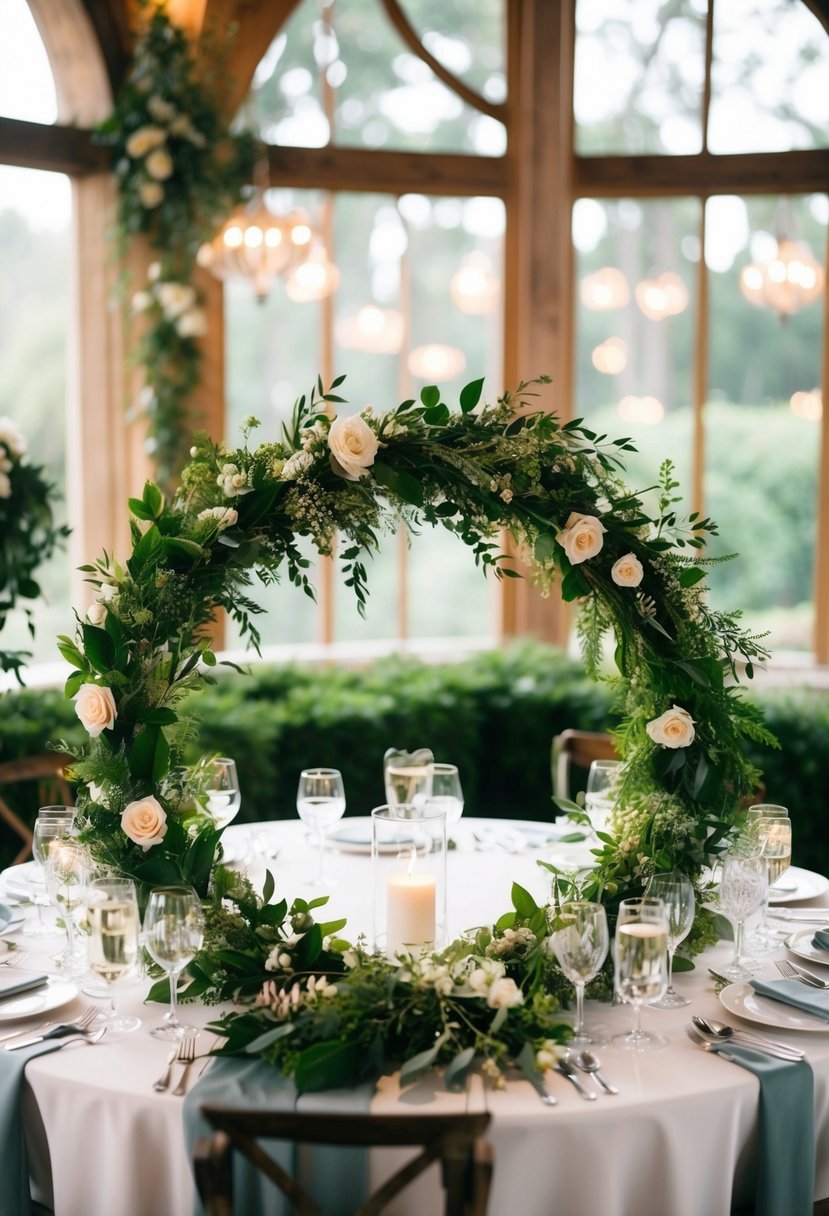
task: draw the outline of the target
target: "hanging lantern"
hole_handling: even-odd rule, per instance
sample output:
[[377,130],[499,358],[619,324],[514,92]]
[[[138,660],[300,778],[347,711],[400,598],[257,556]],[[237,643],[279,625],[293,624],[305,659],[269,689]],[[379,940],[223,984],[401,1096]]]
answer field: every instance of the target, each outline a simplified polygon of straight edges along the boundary
[[267,206],[262,192],[258,189],[248,204],[235,210],[212,240],[200,248],[197,258],[198,263],[220,279],[242,277],[252,281],[257,300],[263,301],[274,279],[289,274],[310,255],[314,233],[307,216],[301,211],[294,211],[283,217],[275,215]]
[[754,261],[744,267],[740,273],[740,289],[747,300],[755,306],[770,308],[784,318],[799,311],[820,297],[823,286],[823,271],[807,246],[782,237],[778,242],[775,255],[766,262]]

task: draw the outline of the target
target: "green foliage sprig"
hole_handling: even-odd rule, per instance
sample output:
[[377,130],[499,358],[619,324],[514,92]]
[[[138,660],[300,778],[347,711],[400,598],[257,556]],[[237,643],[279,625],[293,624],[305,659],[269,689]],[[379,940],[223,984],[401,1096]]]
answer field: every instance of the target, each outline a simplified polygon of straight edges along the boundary
[[[10,419],[0,417],[0,633],[10,612],[22,604],[30,637],[35,634],[35,613],[32,604],[40,595],[40,587],[35,576],[37,569],[69,534],[68,526],[55,524],[52,509],[54,490],[42,467],[28,463],[24,438]],[[21,681],[21,670],[30,656],[29,652],[0,649],[0,670],[12,672]]]
[[110,117],[99,128],[99,138],[111,147],[119,194],[118,229],[123,252],[132,237],[143,233],[159,255],[146,288],[133,296],[133,311],[141,315],[142,333],[133,356],[144,372],[144,388],[138,401],[149,417],[150,445],[162,484],[169,487],[185,460],[192,422],[187,408],[200,376],[201,355],[197,339],[204,334],[205,319],[200,300],[191,284],[198,251],[240,199],[253,170],[253,138],[229,131],[223,110],[229,83],[218,56],[203,48],[198,58],[185,33],[171,21],[163,5],[153,5],[138,34],[132,66]]

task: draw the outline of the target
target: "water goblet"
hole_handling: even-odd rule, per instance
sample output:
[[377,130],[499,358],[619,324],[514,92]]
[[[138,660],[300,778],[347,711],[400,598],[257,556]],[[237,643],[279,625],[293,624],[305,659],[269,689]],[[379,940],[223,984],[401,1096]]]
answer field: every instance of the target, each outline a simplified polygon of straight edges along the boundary
[[208,812],[212,817],[217,828],[221,830],[230,824],[239,811],[241,803],[241,795],[236,763],[230,757],[215,757],[207,761],[205,767],[207,775],[206,787]]
[[143,920],[143,944],[153,960],[161,966],[168,976],[170,995],[170,1007],[161,1024],[149,1031],[155,1037],[168,1040],[178,1040],[190,1027],[178,1020],[176,998],[179,975],[201,947],[203,938],[203,914],[198,896],[194,889],[182,883],[152,889]]
[[133,968],[137,960],[139,944],[139,915],[135,885],[131,880],[115,877],[105,877],[91,881],[88,896],[89,918],[89,936],[87,942],[88,960],[91,971],[106,983],[110,1012],[107,1020],[110,1028],[117,1032],[131,1032],[141,1025],[140,1018],[120,1014],[117,1009],[113,985]]
[[84,904],[91,860],[87,849],[77,838],[67,834],[57,836],[50,841],[44,862],[45,880],[50,899],[62,913],[67,937],[67,947],[59,965],[69,976],[78,977],[85,975],[88,970],[85,954],[78,952],[76,934],[75,911]]
[[44,864],[51,841],[71,834],[74,817],[74,808],[64,807],[43,807],[39,812],[33,828],[32,850],[35,866],[32,881],[31,901],[37,910],[37,918],[34,924],[28,924],[24,931],[27,936],[52,936],[55,932],[55,926],[47,924],[43,918],[43,909],[51,903],[46,885]]
[[310,881],[310,885],[317,887],[337,885],[324,874],[325,843],[327,830],[342,817],[346,806],[346,801],[342,776],[339,770],[328,768],[314,768],[301,771],[297,794],[297,809],[300,819],[316,833],[318,840],[318,866],[316,875]]
[[580,900],[574,900],[563,905],[557,915],[551,934],[551,944],[559,966],[567,979],[574,984],[576,996],[576,1010],[572,1037],[569,1042],[569,1048],[575,1051],[605,1045],[586,1033],[584,1019],[584,993],[586,984],[597,975],[608,953],[609,939],[606,912],[601,904]]
[[663,1036],[644,1031],[641,1026],[642,1003],[661,997],[667,986],[667,952],[668,920],[665,906],[661,899],[649,896],[637,899],[623,900],[620,904],[614,945],[615,985],[621,998],[634,1006],[635,1021],[633,1030],[623,1035],[614,1036],[611,1044],[624,1050],[639,1052],[664,1047],[668,1040]]
[[[746,946],[751,950],[767,951],[779,947],[779,938],[770,929],[767,921],[770,897],[772,893],[770,885],[774,879],[769,876],[769,884],[758,921],[746,939]],[[745,828],[752,834],[757,835],[759,819],[789,818],[788,809],[778,804],[764,804],[751,805],[747,810]]]
[[766,861],[760,852],[747,851],[743,846],[735,846],[725,854],[719,892],[720,910],[734,925],[734,953],[731,963],[722,969],[722,974],[732,981],[745,980],[751,977],[752,972],[745,964],[743,957],[743,938],[746,919],[762,907],[767,891],[768,883]]
[[605,831],[615,803],[615,789],[622,767],[622,762],[617,760],[593,760],[589,768],[585,794],[585,809],[594,830]]
[[426,800],[426,805],[434,810],[441,810],[444,814],[447,828],[457,823],[462,816],[464,805],[464,797],[457,766],[446,763],[433,763],[431,793]]
[[677,993],[673,986],[673,962],[677,947],[688,935],[693,925],[695,910],[695,895],[693,885],[687,876],[679,870],[653,874],[647,889],[648,895],[662,900],[667,913],[668,933],[667,937],[668,959],[667,989],[662,996],[649,1002],[649,1007],[670,1009],[684,1006],[690,1003],[689,999]]

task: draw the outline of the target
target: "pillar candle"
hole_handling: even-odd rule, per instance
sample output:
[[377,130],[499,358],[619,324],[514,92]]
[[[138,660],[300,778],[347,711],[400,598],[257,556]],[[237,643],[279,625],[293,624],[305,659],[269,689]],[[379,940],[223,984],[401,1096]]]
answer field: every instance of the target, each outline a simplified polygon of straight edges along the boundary
[[389,877],[387,881],[387,953],[390,958],[403,947],[417,947],[433,943],[436,936],[436,880],[428,875],[399,873]]

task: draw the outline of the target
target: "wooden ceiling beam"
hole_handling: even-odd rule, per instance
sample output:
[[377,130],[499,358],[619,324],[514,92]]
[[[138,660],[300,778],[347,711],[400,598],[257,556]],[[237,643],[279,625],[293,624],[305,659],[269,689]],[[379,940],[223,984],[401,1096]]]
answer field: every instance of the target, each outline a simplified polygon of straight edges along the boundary
[[204,4],[202,34],[208,47],[212,39],[220,45],[230,37],[228,72],[229,79],[227,96],[225,100],[228,121],[234,116],[248,94],[255,70],[271,43],[297,7],[301,0],[230,0],[190,0],[191,3]]
[[708,196],[718,194],[797,194],[829,191],[829,149],[784,152],[714,155],[707,152],[685,156],[640,156],[576,157],[573,178],[573,197]]
[[397,196],[409,193],[449,195],[466,197],[482,195],[505,196],[508,191],[509,166],[505,158],[352,148],[329,146],[317,149],[272,146],[268,148],[271,186],[289,186],[324,190],[390,193]]
[[111,154],[109,149],[94,143],[89,130],[57,125],[50,125],[0,117],[0,164],[85,176],[92,173],[108,172],[111,168]]
[[[111,91],[114,97],[123,82],[129,66],[133,42],[132,33],[131,10],[127,0],[82,0],[83,6],[94,31],[105,65]],[[44,9],[45,15],[52,7],[52,0],[38,0]]]

